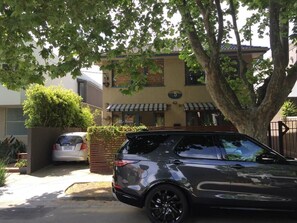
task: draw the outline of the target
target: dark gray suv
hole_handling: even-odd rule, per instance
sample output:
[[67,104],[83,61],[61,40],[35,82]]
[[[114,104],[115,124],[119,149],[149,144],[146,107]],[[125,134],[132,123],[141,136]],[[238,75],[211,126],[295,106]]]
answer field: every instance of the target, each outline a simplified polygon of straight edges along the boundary
[[192,204],[201,204],[209,206],[234,207],[293,209],[297,208],[297,163],[292,160],[287,160],[282,156],[268,147],[245,135],[237,133],[212,132],[208,133],[179,131],[146,131],[148,132],[128,133],[126,141],[115,156],[113,180],[113,192],[119,201],[138,207],[145,207],[151,222],[182,222],[186,217]]

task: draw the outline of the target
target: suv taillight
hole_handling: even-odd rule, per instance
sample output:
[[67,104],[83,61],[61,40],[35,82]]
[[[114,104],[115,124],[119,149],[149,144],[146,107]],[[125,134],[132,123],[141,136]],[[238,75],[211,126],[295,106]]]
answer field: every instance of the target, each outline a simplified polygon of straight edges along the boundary
[[52,150],[57,150],[57,147],[55,143],[52,148]]
[[128,164],[136,163],[139,161],[127,160],[115,160],[114,163],[114,165],[118,167],[122,167]]
[[82,143],[80,150],[86,150],[88,147],[86,143]]

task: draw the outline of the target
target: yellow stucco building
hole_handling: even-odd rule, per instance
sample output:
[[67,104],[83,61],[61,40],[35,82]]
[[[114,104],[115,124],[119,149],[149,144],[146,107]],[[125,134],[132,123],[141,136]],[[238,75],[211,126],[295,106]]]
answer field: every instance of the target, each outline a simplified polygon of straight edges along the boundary
[[[119,90],[130,80],[129,75],[122,75],[116,74],[114,70],[103,70],[103,125],[143,124],[147,126],[166,127],[224,125],[226,122],[220,112],[215,106],[209,94],[203,81],[205,73],[200,71],[194,72],[188,69],[184,61],[180,60],[178,56],[178,52],[168,54],[156,55],[154,59],[156,63],[160,68],[158,72],[152,73],[148,71],[144,71],[144,75],[147,75],[147,83],[143,90],[132,95],[124,95]],[[268,49],[264,47],[243,46],[245,60],[249,62],[253,59],[263,55]],[[231,57],[236,55],[236,46],[228,44],[229,45],[222,49],[225,53]]]

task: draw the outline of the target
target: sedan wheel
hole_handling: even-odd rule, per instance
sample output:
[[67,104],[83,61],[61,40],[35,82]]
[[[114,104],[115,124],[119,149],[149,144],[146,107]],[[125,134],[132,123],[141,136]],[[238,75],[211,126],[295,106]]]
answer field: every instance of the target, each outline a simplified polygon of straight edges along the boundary
[[167,223],[180,222],[184,221],[188,213],[188,204],[186,199],[182,191],[176,187],[169,185],[162,185],[158,186],[150,191],[146,199],[145,204],[146,211],[149,217],[152,222],[162,222]]

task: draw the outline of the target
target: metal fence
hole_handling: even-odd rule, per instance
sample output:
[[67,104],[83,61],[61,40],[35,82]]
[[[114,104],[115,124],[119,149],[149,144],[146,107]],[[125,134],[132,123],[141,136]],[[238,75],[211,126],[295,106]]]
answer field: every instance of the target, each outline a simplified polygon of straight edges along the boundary
[[297,156],[297,120],[293,120],[291,121],[287,121],[271,122],[270,127],[268,133],[268,143],[270,147],[282,154],[288,157],[292,157],[296,158]]

